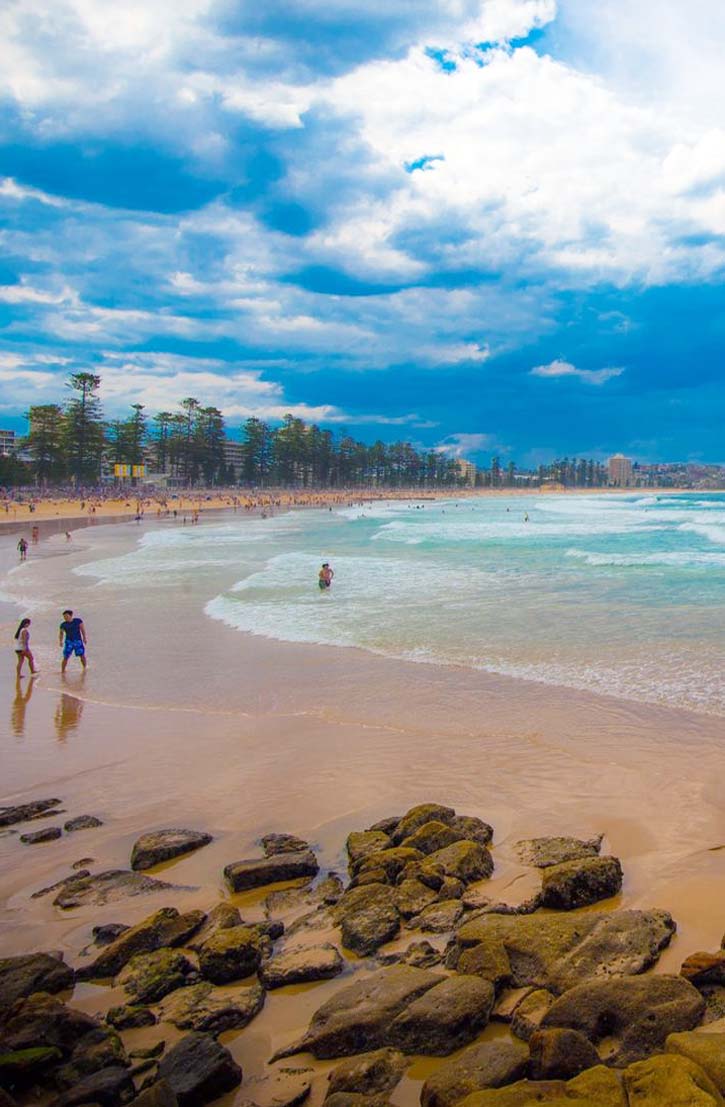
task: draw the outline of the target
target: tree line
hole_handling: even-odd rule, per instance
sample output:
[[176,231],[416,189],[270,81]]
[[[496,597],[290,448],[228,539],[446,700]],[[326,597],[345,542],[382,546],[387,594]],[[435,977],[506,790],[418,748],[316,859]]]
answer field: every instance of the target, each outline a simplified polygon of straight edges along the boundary
[[346,434],[340,436],[288,414],[277,427],[251,416],[243,425],[234,465],[227,456],[224,418],[218,407],[204,406],[194,396],[180,400],[179,411],[161,411],[149,419],[143,404],[133,404],[126,419],[104,420],[99,391],[102,377],[82,371],[71,375],[66,383],[69,393],[66,403],[31,405],[26,414],[29,430],[22,444],[30,462],[3,458],[0,483],[7,484],[59,484],[70,481],[83,486],[94,485],[117,464],[146,465],[148,470],[170,475],[183,485],[230,485],[237,482],[250,486],[348,487],[378,485],[393,487],[457,486],[463,482],[456,461],[436,450],[418,451],[408,442],[365,444]]

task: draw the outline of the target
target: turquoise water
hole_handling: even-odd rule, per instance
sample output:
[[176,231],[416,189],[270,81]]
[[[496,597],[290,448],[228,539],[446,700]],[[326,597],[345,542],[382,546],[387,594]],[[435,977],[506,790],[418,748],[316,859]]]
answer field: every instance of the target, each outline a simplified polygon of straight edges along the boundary
[[[439,503],[387,503],[330,512],[309,511],[267,520],[231,519],[194,529],[156,530],[141,538],[138,550],[121,558],[82,567],[79,572],[114,579],[116,586],[186,587],[190,601],[202,605],[207,615],[239,630],[287,641],[354,647],[421,662],[449,663],[725,715],[725,493],[675,496],[578,496],[494,497]],[[332,592],[321,595],[315,583],[321,560],[330,560],[336,573]]]

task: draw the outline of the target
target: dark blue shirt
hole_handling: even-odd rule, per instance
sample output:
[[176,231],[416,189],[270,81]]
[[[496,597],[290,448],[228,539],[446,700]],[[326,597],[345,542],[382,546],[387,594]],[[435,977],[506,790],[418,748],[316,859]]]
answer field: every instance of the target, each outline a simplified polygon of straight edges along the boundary
[[71,620],[65,620],[60,625],[60,629],[65,635],[66,641],[82,641],[81,630],[82,620],[76,617]]

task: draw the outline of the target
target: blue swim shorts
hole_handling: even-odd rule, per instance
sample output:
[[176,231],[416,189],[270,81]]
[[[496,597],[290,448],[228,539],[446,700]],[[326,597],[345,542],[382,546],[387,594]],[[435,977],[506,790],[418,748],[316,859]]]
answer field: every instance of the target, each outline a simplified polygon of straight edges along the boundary
[[81,639],[73,640],[69,640],[66,638],[63,650],[63,657],[67,659],[71,657],[74,654],[79,657],[85,656],[85,646]]

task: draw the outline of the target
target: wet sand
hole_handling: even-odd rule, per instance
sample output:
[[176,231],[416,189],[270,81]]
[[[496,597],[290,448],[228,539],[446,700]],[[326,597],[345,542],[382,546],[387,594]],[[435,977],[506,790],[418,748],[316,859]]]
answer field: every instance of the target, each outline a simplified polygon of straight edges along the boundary
[[[224,864],[260,853],[255,843],[266,831],[294,832],[316,844],[322,868],[342,871],[346,833],[429,799],[484,818],[495,827],[493,893],[515,903],[531,892],[531,876],[510,854],[517,839],[541,834],[606,835],[602,851],[620,856],[625,874],[623,893],[605,906],[662,907],[672,912],[680,929],[657,971],[675,971],[692,951],[718,949],[725,926],[725,719],[645,705],[462,669],[387,660],[357,650],[283,644],[241,634],[184,607],[183,596],[166,596],[149,615],[128,595],[117,606],[91,580],[69,576],[73,564],[90,558],[80,543],[101,541],[106,527],[78,536],[72,553],[56,540],[27,575],[57,599],[72,585],[89,630],[89,671],[83,678],[76,668],[62,680],[54,646],[39,649],[42,675],[16,689],[10,650],[2,662],[0,697],[2,804],[58,795],[69,818],[86,812],[102,818],[105,825],[42,845],[22,846],[17,835],[0,835],[0,949],[6,953],[58,948],[72,965],[98,922],[136,922],[160,905],[209,908],[227,895],[221,877]],[[213,833],[213,844],[154,873],[188,889],[62,912],[48,896],[33,900],[30,893],[67,875],[73,862],[91,856],[93,871],[127,867],[132,843],[143,831],[180,825]],[[259,1071],[274,1049],[290,1040],[339,981],[276,993],[249,1029],[222,1037],[250,1076]],[[91,1011],[107,1008],[108,993],[94,985],[82,985],[73,999]],[[422,1080],[432,1061],[414,1068],[393,1099],[412,1104],[417,1072]],[[41,625],[57,623],[51,600],[34,617],[34,644],[41,640]],[[261,896],[237,897],[247,917],[261,917]],[[7,641],[17,612],[5,603],[0,613]],[[131,527],[112,538],[112,546],[136,540]],[[43,819],[20,830],[42,828]]]

